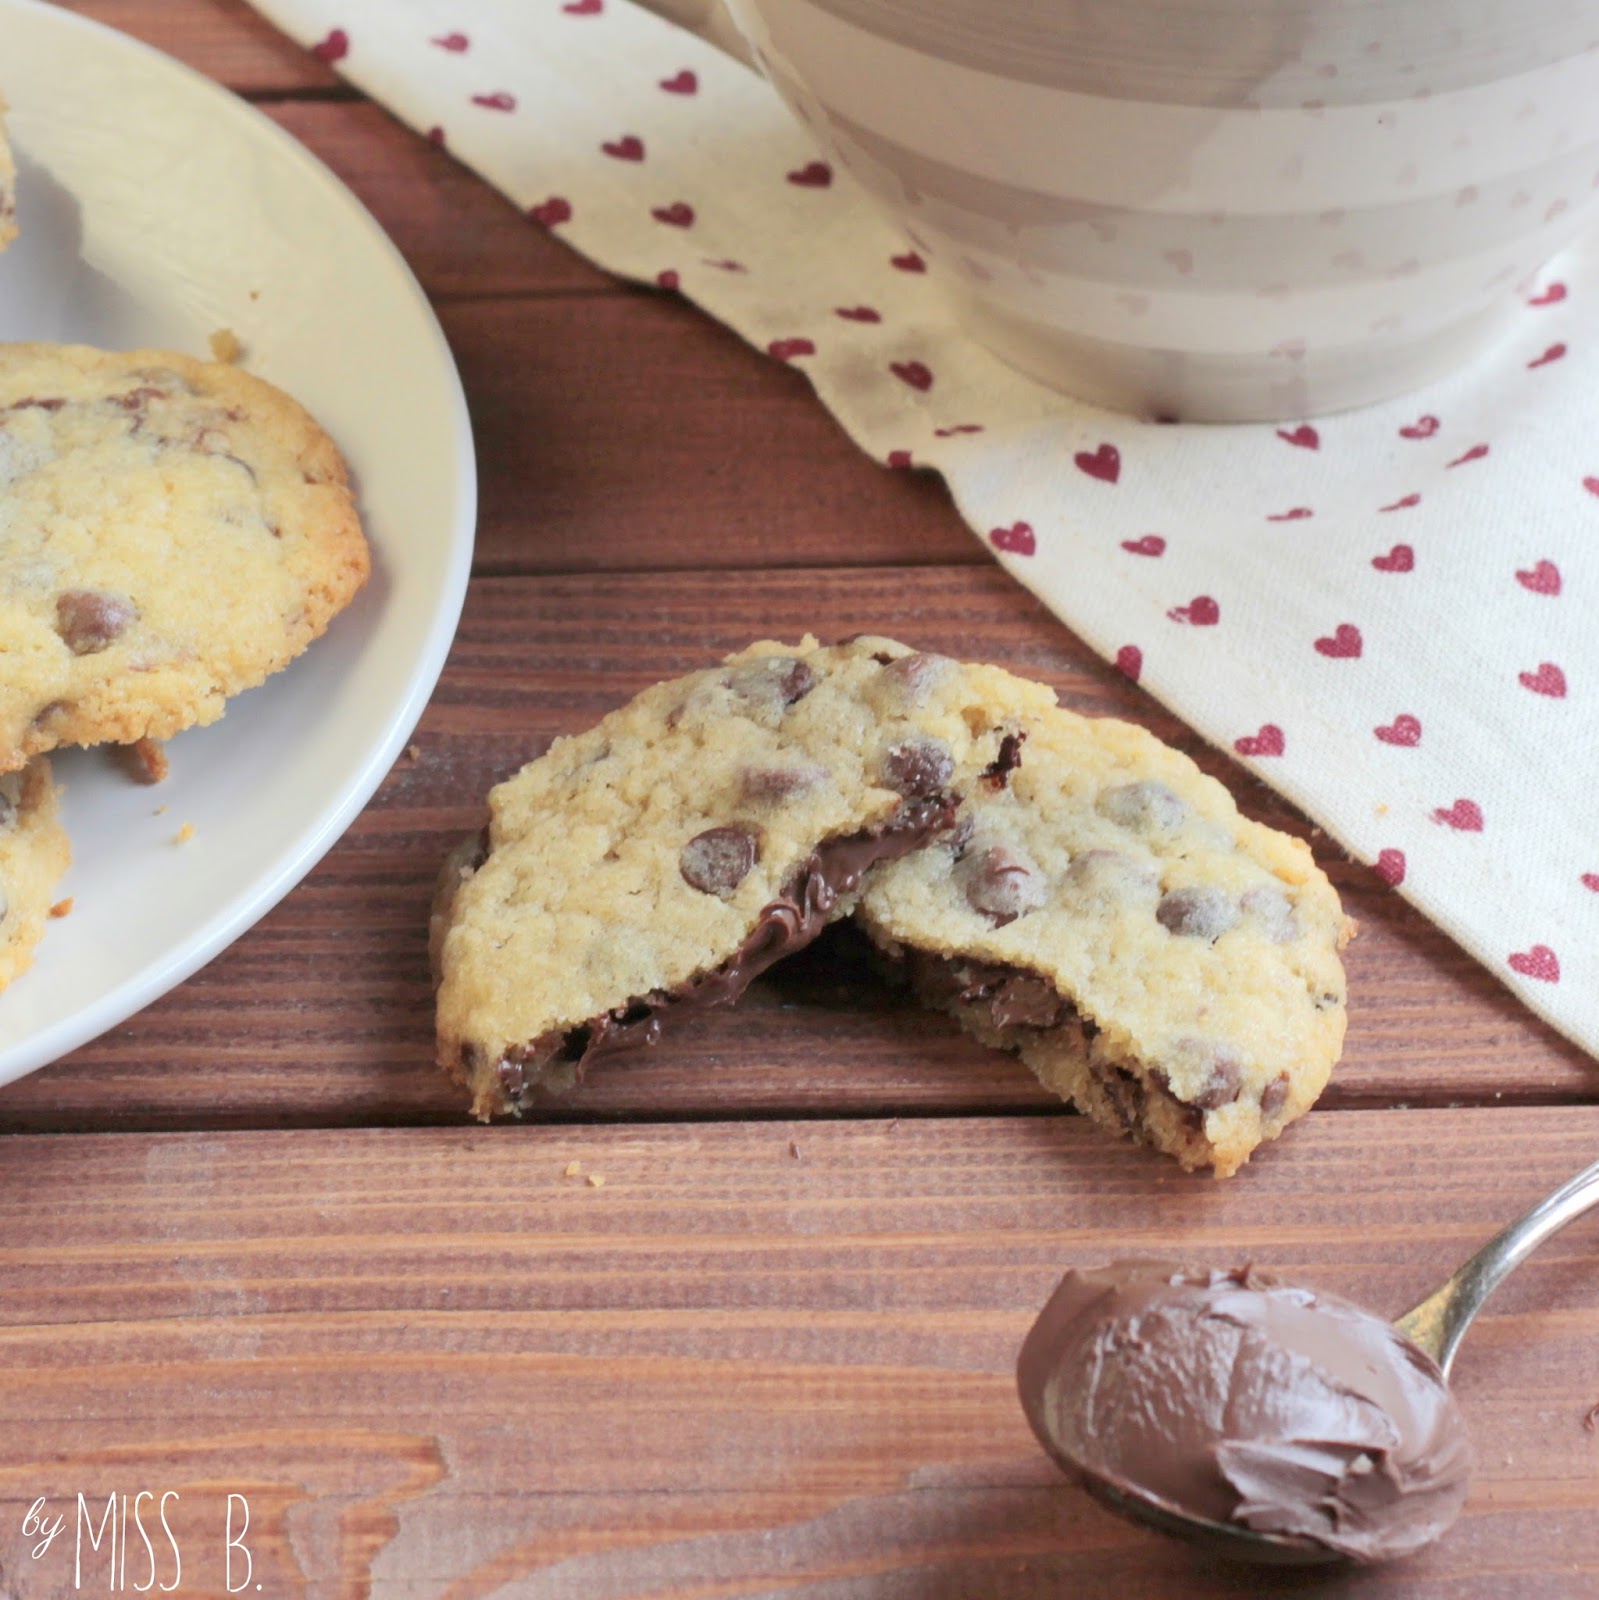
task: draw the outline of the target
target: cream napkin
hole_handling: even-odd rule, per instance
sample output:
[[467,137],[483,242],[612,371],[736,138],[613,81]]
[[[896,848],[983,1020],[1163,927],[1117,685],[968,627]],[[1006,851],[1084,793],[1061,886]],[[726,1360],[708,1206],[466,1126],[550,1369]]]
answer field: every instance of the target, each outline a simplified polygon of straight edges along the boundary
[[698,38],[625,0],[256,0],[259,9],[418,130],[443,143],[541,224],[612,272],[679,291],[773,357],[799,366],[855,441],[886,465],[937,468],[976,535],[1079,636],[1299,806],[1507,983],[1534,1010],[1593,1053],[1599,1049],[1599,275],[1591,249],[1561,260],[1533,287],[1513,335],[1467,373],[1408,400],[1303,426],[1217,428],[1149,425],[1061,398],[1016,375],[961,335],[933,293],[923,258],[820,156],[765,82]]

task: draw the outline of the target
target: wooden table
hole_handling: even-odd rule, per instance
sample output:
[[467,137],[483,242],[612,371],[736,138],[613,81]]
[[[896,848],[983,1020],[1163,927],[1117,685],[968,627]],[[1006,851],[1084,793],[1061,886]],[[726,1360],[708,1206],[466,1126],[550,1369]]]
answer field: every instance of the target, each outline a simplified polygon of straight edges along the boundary
[[[165,48],[252,98],[335,169],[388,227],[438,305],[476,416],[484,488],[478,562],[457,647],[415,742],[348,835],[279,909],[180,990],[69,1059],[0,1093],[0,1597],[72,1594],[75,1495],[100,1519],[113,1493],[153,1531],[154,1578],[183,1597],[225,1593],[229,1495],[250,1508],[230,1580],[262,1595],[703,1599],[783,1593],[818,1600],[1138,1599],[1282,1591],[1526,1599],[1599,1594],[1599,1437],[1583,1421],[1599,1397],[1599,1226],[1573,1229],[1507,1285],[1469,1342],[1456,1374],[1479,1454],[1468,1513],[1439,1549],[1396,1569],[1328,1580],[1221,1570],[1113,1519],[1060,1482],[1027,1434],[1010,1373],[1022,1332],[1064,1266],[1145,1250],[1218,1265],[1247,1258],[1397,1313],[1502,1222],[1599,1150],[1594,1063],[1538,1023],[1377,880],[1104,665],[986,560],[934,479],[877,469],[850,446],[794,373],[762,358],[672,296],[617,286],[230,0],[81,0],[76,7]],[[1045,677],[1072,707],[1144,721],[1230,783],[1251,815],[1310,836],[1363,930],[1351,951],[1349,1052],[1320,1109],[1231,1183],[1194,1179],[1063,1114],[1022,1069],[857,977],[849,950],[812,954],[648,1056],[606,1066],[558,1112],[528,1126],[476,1127],[432,1066],[425,923],[435,865],[497,779],[645,685],[757,637],[870,629]],[[152,1575],[136,1525],[126,1533],[125,1589]],[[106,1591],[109,1557],[84,1541],[83,1591]],[[67,1522],[41,1556],[28,1511]]]

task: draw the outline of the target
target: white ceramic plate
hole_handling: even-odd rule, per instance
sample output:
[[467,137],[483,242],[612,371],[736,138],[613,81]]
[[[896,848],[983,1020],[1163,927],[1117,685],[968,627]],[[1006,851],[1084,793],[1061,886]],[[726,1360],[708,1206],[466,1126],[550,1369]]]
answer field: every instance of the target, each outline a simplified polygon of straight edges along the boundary
[[[108,347],[161,346],[206,356],[208,334],[227,326],[242,340],[249,369],[295,394],[325,426],[349,458],[374,559],[373,579],[354,604],[290,669],[233,702],[224,721],[171,742],[172,777],[155,789],[128,783],[99,751],[64,751],[55,762],[76,859],[61,892],[75,900],[71,916],[50,926],[34,968],[0,995],[0,1084],[10,1081],[105,1031],[188,976],[269,910],[339,838],[396,758],[439,676],[458,621],[471,559],[477,493],[469,423],[457,375],[439,327],[409,270],[375,222],[326,169],[267,119],[200,76],[124,36],[33,0],[0,0],[0,77],[18,161],[20,241],[0,256],[0,339],[78,340]],[[173,843],[184,823],[195,829],[188,843]]]

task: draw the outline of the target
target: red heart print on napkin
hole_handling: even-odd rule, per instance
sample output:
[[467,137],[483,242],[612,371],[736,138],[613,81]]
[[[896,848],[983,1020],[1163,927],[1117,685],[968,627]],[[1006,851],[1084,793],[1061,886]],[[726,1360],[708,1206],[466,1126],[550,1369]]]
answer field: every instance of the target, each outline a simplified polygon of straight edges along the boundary
[[1026,521],[1018,521],[1010,526],[991,529],[990,539],[995,548],[1013,554],[1031,556],[1035,553],[1036,540],[1033,528]]
[[673,94],[689,96],[697,93],[698,83],[697,74],[689,69],[683,69],[672,76],[658,81],[658,86],[662,91]]
[[1408,544],[1397,544],[1385,555],[1380,555],[1372,558],[1371,565],[1379,571],[1404,573],[1414,570],[1414,551]]
[[1543,944],[1535,944],[1528,951],[1511,953],[1507,958],[1509,966],[1521,975],[1552,983],[1558,983],[1560,978],[1560,967],[1555,951]]
[[1111,484],[1118,483],[1121,469],[1120,451],[1112,444],[1102,443],[1093,451],[1079,451],[1074,456],[1074,462],[1080,471],[1093,478]]
[[1404,881],[1406,873],[1406,859],[1402,850],[1391,848],[1383,848],[1379,853],[1374,865],[1375,872],[1390,888],[1397,887]]
[[1142,652],[1137,645],[1124,645],[1118,649],[1115,659],[1116,668],[1136,684],[1140,679],[1142,667]]
[[1415,423],[1400,427],[1399,432],[1400,436],[1412,440],[1424,440],[1433,437],[1438,431],[1441,425],[1439,420],[1435,415],[1423,414]]
[[469,49],[470,43],[469,37],[457,31],[449,34],[433,38],[429,41],[437,47],[453,53],[462,53]]
[[1535,693],[1552,698],[1564,698],[1567,693],[1567,683],[1562,669],[1554,663],[1542,662],[1536,672],[1520,672],[1517,680],[1525,687]]
[[1447,463],[1447,467],[1452,469],[1487,457],[1490,452],[1490,446],[1485,443],[1479,443]]
[[928,391],[934,384],[934,373],[921,361],[892,362],[889,368],[890,372],[908,386],[922,392]]
[[311,47],[310,53],[317,59],[328,64],[333,64],[345,58],[349,54],[350,43],[348,33],[343,28],[334,28],[319,42]]
[[1478,805],[1470,799],[1460,798],[1450,808],[1437,808],[1432,813],[1432,819],[1459,831],[1482,832],[1484,827],[1483,815]]
[[637,162],[642,161],[645,156],[645,148],[642,140],[635,135],[629,134],[617,140],[602,143],[601,148],[604,153],[612,158]]
[[831,185],[833,177],[832,171],[828,164],[819,160],[813,160],[801,168],[787,173],[786,178],[790,184],[801,187],[825,188]]
[[1591,891],[1599,893],[1599,873],[1583,873],[1580,880],[1585,887]]
[[475,94],[470,97],[471,103],[482,108],[504,113],[514,112],[517,107],[517,101],[514,95],[505,91]]
[[1318,653],[1331,658],[1359,658],[1363,649],[1363,639],[1359,629],[1352,624],[1338,624],[1333,636],[1317,638],[1315,648]]
[[1548,365],[1561,359],[1567,354],[1567,346],[1563,343],[1555,343],[1550,346],[1540,355],[1527,363],[1529,370],[1538,368]]
[[925,263],[921,256],[914,251],[890,257],[892,266],[901,271],[916,273],[923,273],[926,269]]
[[1277,437],[1296,447],[1318,451],[1320,443],[1318,431],[1312,426],[1306,424],[1290,429],[1276,429]]
[[1298,506],[1281,513],[1268,514],[1267,520],[1274,522],[1289,522],[1310,519],[1314,514],[1310,507]]
[[1413,508],[1420,504],[1421,498],[1420,493],[1410,493],[1392,503],[1379,507],[1380,511],[1385,513],[1398,511]]
[[1530,569],[1517,569],[1516,580],[1525,588],[1535,593],[1545,595],[1557,595],[1561,593],[1562,581],[1558,567],[1551,560],[1541,559]]
[[1139,538],[1121,541],[1121,548],[1136,555],[1151,557],[1160,557],[1166,548],[1166,541],[1161,535],[1151,534]]
[[880,323],[882,319],[880,313],[870,306],[860,305],[851,307],[835,307],[835,314],[843,319],[860,323]]
[[1273,724],[1264,724],[1256,734],[1240,737],[1234,741],[1234,748],[1242,756],[1270,757],[1281,756],[1285,750],[1285,738],[1281,728]]
[[694,223],[695,213],[692,207],[685,202],[677,201],[665,206],[652,208],[651,215],[654,219],[662,224],[681,228],[689,228]]
[[767,354],[780,361],[790,361],[800,357],[814,354],[816,347],[812,341],[803,337],[792,337],[771,341],[767,347]]
[[1168,609],[1166,615],[1171,620],[1196,626],[1213,626],[1219,622],[1219,605],[1211,596],[1199,595],[1186,605],[1181,605]]
[[569,0],[561,8],[564,13],[575,16],[585,16],[601,14],[603,10],[603,0]]
[[1411,748],[1419,745],[1422,733],[1422,725],[1417,718],[1409,714],[1399,714],[1390,725],[1380,725],[1373,730],[1376,737],[1383,742],[1397,746]]
[[1549,284],[1543,292],[1528,299],[1528,306],[1540,307],[1558,304],[1567,298],[1567,289],[1563,282],[1556,281]]
[[553,227],[570,220],[573,214],[571,205],[564,197],[553,196],[530,207],[528,214],[532,221],[546,227]]

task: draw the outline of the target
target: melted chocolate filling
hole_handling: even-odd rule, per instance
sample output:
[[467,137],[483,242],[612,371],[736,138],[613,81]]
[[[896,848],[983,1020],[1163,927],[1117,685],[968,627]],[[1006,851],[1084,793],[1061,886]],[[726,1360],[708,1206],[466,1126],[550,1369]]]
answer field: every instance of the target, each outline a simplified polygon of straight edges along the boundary
[[529,1091],[531,1074],[557,1061],[574,1067],[580,1076],[593,1059],[658,1043],[668,1016],[735,1001],[755,978],[779,960],[813,941],[825,929],[840,897],[855,891],[872,865],[907,855],[953,827],[959,795],[942,793],[904,803],[892,819],[877,828],[823,842],[805,859],[777,899],[764,906],[753,929],[730,958],[672,991],[655,990],[570,1029],[555,1029],[505,1053],[496,1068],[505,1095],[516,1101]]

